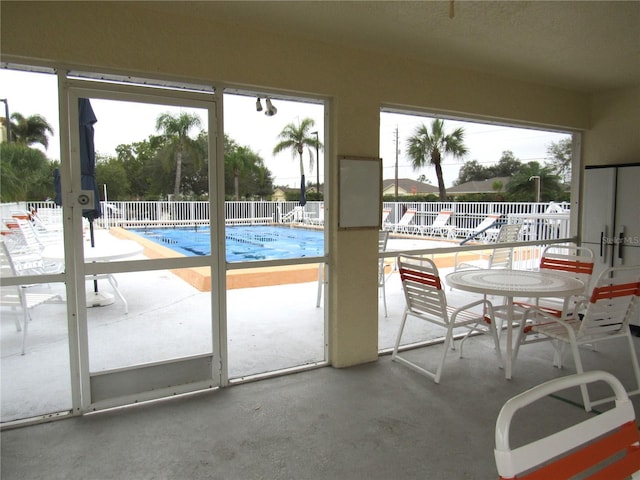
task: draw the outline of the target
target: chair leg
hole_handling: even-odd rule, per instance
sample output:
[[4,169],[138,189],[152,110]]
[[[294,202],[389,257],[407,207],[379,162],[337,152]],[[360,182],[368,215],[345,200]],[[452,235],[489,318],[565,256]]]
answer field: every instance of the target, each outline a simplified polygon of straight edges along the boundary
[[383,305],[384,309],[384,317],[386,318],[388,317],[386,297],[386,285],[385,266],[384,261],[381,261],[379,265],[378,277],[379,288],[382,292]]
[[24,319],[22,344],[21,355],[25,355],[26,351],[26,344],[27,336],[29,321],[31,320],[30,315],[26,307],[24,309],[24,313],[23,317]]
[[401,321],[401,325],[397,336],[392,355],[392,359],[393,359],[397,356],[400,343],[403,331],[404,330],[408,314],[408,310],[407,312],[406,308]]
[[635,349],[630,329],[626,336],[628,340],[629,347],[632,361],[632,365],[634,370],[636,380],[636,384],[638,388],[638,390],[634,392],[629,392],[629,394],[640,394],[640,366],[637,355]]
[[[504,365],[501,353],[500,341],[499,336],[495,322],[492,322],[490,328],[494,341],[494,345],[495,347],[499,365],[500,368],[504,368]],[[513,360],[512,363],[513,365]]]
[[453,333],[453,329],[451,325],[447,328],[447,333],[443,347],[443,350],[439,365],[438,365],[434,379],[434,381],[437,385],[439,383],[449,346],[452,342]]
[[320,306],[323,291],[324,285],[323,273],[322,268],[322,264],[319,264],[318,269],[318,279],[317,294],[317,298],[316,307],[319,308]]
[[22,327],[20,321],[17,310],[16,308],[12,306],[11,309],[14,316],[16,328],[17,333],[18,332],[22,331]]
[[[580,374],[584,373],[578,346],[575,342],[571,342],[571,348],[577,373]],[[585,411],[590,412],[592,408],[586,384],[581,384],[580,389],[583,400]]]

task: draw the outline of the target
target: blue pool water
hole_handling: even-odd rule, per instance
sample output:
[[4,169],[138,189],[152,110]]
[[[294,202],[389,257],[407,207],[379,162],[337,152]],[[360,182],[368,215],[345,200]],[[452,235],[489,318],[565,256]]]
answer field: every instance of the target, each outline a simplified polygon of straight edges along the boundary
[[[298,258],[324,255],[324,233],[320,231],[273,226],[259,225],[255,226],[232,226],[226,228],[226,258],[228,262]],[[133,229],[134,233],[188,256],[210,255],[211,251],[210,247],[209,228],[205,227],[196,228],[157,228]]]

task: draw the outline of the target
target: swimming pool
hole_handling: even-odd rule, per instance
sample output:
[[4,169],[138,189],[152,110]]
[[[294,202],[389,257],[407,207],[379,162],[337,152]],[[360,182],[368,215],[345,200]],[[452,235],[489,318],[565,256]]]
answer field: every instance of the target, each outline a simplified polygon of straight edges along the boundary
[[[225,228],[226,246],[226,258],[228,262],[241,262],[245,261],[283,259],[320,256],[324,256],[324,231],[309,230],[296,228],[264,225],[253,225],[251,226],[233,226]],[[210,230],[206,227],[196,228],[156,228],[132,229],[136,234],[188,256],[210,255]]]

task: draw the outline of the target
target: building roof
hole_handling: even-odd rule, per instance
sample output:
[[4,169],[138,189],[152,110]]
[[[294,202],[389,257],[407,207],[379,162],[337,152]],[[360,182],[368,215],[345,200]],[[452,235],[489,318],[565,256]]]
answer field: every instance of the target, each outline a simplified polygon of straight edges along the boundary
[[[438,194],[438,187],[425,183],[418,182],[418,181],[406,178],[398,178],[398,195],[413,195]],[[383,194],[390,195],[395,194],[395,179],[383,179]]]

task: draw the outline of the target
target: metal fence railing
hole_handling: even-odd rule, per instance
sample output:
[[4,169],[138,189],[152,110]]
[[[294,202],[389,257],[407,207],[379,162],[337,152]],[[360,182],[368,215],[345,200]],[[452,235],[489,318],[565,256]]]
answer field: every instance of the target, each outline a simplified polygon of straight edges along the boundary
[[[430,226],[441,210],[453,210],[449,224],[460,231],[468,231],[476,227],[491,213],[500,213],[500,223],[519,223],[523,225],[523,240],[535,240],[564,238],[569,236],[569,204],[549,202],[540,203],[518,202],[385,202],[382,208],[391,210],[387,220],[391,225],[397,223],[407,209],[412,208],[418,211],[413,222],[419,226]],[[209,203],[205,201],[102,201],[103,216],[95,221],[97,228],[108,228],[116,226],[167,225],[208,225],[210,218]],[[241,201],[227,201],[225,205],[225,219],[228,224],[243,223],[283,223],[302,218],[321,218],[324,213],[324,202],[310,201],[304,207],[304,216],[294,215],[296,208],[300,208],[298,202]],[[53,202],[21,202],[1,205],[0,210],[3,218],[12,216],[13,212],[33,209],[50,212],[59,209]]]

